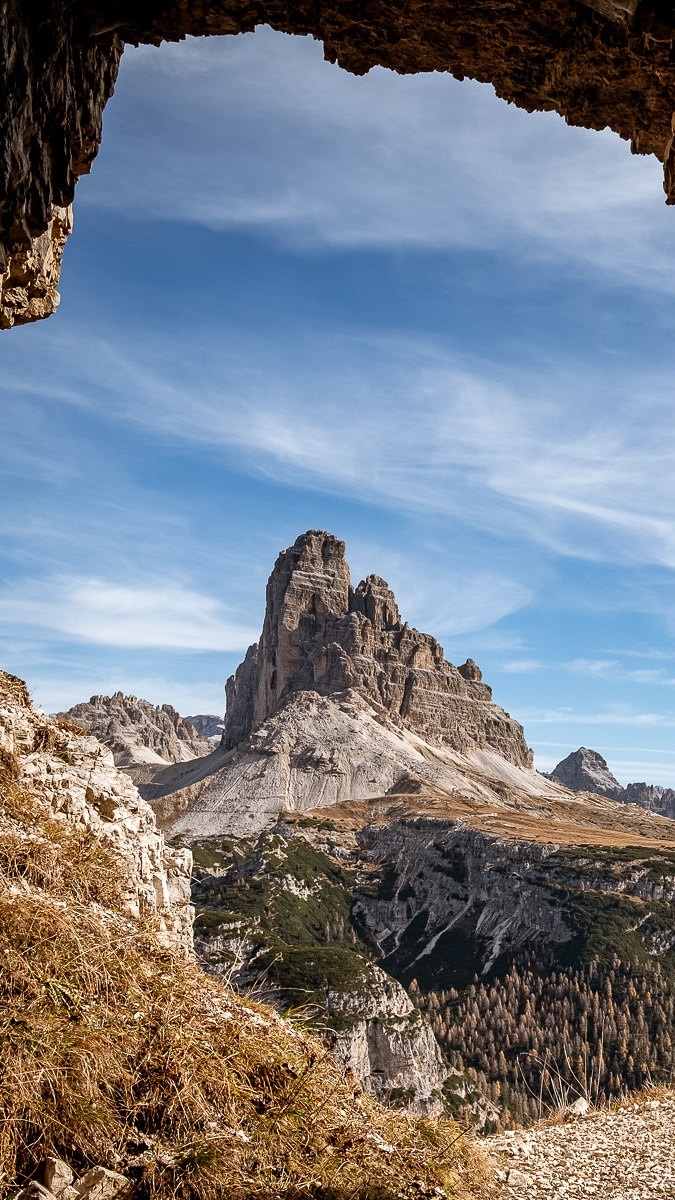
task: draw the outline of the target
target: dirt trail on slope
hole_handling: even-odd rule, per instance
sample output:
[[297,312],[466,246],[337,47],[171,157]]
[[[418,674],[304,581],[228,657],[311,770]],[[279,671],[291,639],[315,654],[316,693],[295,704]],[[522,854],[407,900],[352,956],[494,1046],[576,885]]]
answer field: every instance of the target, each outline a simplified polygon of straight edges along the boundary
[[540,1125],[533,1129],[485,1139],[481,1144],[497,1161],[505,1176],[504,1195],[515,1200],[670,1200],[675,1197],[675,1095],[665,1099],[642,1102],[607,1111],[593,1112],[560,1125]]

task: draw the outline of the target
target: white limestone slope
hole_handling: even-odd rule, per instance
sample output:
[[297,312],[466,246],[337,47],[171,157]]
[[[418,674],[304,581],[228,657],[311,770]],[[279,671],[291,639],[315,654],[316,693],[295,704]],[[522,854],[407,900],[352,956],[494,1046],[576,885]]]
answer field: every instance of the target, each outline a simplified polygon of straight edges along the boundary
[[551,799],[570,794],[533,770],[511,764],[491,750],[482,749],[463,754],[433,745],[413,733],[387,723],[354,691],[334,699],[309,691],[300,692],[233,751],[216,753],[203,762],[194,765],[195,777],[184,766],[165,773],[167,789],[175,806],[180,798],[175,786],[184,788],[188,810],[176,819],[169,832],[187,839],[223,835],[245,836],[271,826],[281,812],[300,811],[333,805],[344,800],[370,799],[388,793],[427,791],[456,796],[501,808],[524,804],[536,808],[537,798]]

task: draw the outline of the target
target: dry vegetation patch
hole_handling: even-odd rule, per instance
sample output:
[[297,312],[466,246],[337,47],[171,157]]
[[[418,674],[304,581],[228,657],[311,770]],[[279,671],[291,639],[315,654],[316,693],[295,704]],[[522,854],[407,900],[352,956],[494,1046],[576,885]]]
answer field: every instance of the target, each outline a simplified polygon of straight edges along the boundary
[[161,943],[152,922],[132,921],[123,910],[124,886],[112,851],[91,834],[54,817],[47,805],[18,785],[15,764],[5,758],[0,767],[0,1189],[7,1194],[18,1181],[31,1177],[47,1154],[66,1158],[78,1171],[99,1162],[133,1176],[138,1196],[199,1200],[258,1198],[336,1200],[443,1195],[465,1198],[490,1195],[492,1174],[454,1124],[413,1120],[380,1107],[332,1062],[324,1047],[262,1006],[246,1003]]

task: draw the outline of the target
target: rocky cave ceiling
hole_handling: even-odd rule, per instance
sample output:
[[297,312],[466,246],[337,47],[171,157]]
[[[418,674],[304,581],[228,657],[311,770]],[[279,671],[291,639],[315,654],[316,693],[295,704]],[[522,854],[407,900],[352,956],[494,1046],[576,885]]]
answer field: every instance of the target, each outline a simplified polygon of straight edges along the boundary
[[[671,125],[675,103],[675,6],[671,0],[365,0],[177,0],[173,3],[132,0],[94,4],[69,0],[0,0],[0,79],[5,93],[0,102],[0,328],[46,317],[56,308],[60,254],[70,228],[70,209],[77,177],[89,170],[100,142],[102,111],[113,90],[124,43],[159,43],[192,35],[237,34],[265,23],[282,32],[311,35],[322,41],[326,58],[359,75],[378,65],[403,73],[438,71],[491,83],[500,97],[530,111],[555,110],[571,124],[600,129],[608,126],[629,142],[633,152],[657,155],[664,163],[666,202],[675,204],[675,157]],[[452,127],[448,127],[448,154],[452,144]]]

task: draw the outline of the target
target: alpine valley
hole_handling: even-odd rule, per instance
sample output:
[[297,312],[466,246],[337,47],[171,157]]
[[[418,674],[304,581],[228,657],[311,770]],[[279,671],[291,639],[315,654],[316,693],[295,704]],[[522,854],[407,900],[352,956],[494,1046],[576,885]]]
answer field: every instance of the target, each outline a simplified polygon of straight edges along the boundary
[[546,777],[535,771],[522,727],[496,703],[474,660],[453,666],[436,640],[402,622],[393,593],[378,575],[352,586],[343,543],[329,533],[310,530],[279,556],[269,579],[262,634],[228,683],[224,723],[211,713],[184,719],[173,710],[119,694],[78,705],[62,716],[105,742],[119,768],[130,775],[173,848],[193,851],[194,943],[206,971],[314,1022],[336,1057],[369,1091],[390,1104],[462,1117],[487,1132],[536,1119],[554,1103],[601,1100],[672,1076],[675,1011],[675,831],[670,796],[641,784],[622,789],[600,756],[582,748]]

